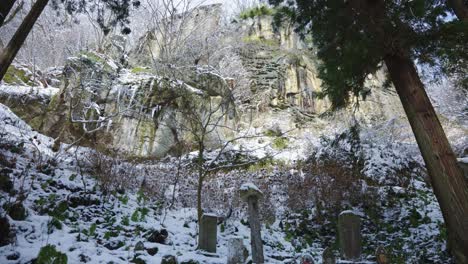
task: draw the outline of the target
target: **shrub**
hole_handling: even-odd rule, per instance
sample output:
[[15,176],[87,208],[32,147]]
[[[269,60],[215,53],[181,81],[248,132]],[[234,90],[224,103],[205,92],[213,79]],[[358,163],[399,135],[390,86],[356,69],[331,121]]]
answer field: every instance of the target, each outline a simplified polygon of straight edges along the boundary
[[246,10],[241,12],[239,16],[240,18],[244,20],[261,16],[272,15],[274,14],[274,9],[271,8],[265,5],[261,5]]
[[67,255],[56,250],[55,246],[51,245],[47,245],[43,247],[42,247],[37,258],[35,262],[37,264],[67,264],[68,260]]

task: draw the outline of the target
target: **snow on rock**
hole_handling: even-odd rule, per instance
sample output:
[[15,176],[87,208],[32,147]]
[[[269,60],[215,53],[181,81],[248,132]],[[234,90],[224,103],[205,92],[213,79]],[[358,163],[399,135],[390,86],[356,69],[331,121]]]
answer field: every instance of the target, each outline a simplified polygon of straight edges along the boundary
[[59,92],[59,88],[49,87],[40,87],[28,86],[4,85],[0,85],[0,97],[13,98],[19,99],[24,101],[25,100],[38,100],[45,101],[50,99],[54,95]]
[[251,190],[259,193],[262,193],[262,191],[254,184],[250,182],[246,183],[245,183],[241,185],[240,190],[243,191],[247,191]]

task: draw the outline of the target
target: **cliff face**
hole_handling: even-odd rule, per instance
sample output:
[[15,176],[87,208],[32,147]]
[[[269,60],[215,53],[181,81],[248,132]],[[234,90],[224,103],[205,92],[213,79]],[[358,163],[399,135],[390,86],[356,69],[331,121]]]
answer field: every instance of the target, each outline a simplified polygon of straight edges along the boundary
[[[235,109],[222,121],[222,125],[234,127],[238,131],[248,130],[258,134],[266,134],[270,131],[288,132],[288,148],[304,148],[304,138],[311,135],[318,137],[344,124],[352,117],[367,123],[376,123],[393,118],[404,120],[404,113],[394,90],[382,88],[383,72],[368,77],[368,85],[372,90],[366,101],[360,102],[358,110],[351,108],[334,113],[332,117],[326,115],[331,105],[326,98],[320,99],[317,95],[321,90],[321,81],[318,77],[316,67],[317,59],[309,47],[313,44],[301,40],[289,25],[278,29],[273,28],[271,16],[258,16],[231,23],[229,33],[224,32],[221,23],[221,6],[215,5],[199,8],[174,20],[177,25],[183,18],[185,27],[179,31],[191,44],[189,49],[184,50],[177,47],[160,45],[164,38],[159,31],[151,31],[143,36],[137,46],[129,55],[129,61],[133,68],[125,67],[102,54],[86,53],[69,60],[63,71],[63,79],[59,92],[51,98],[44,115],[34,117],[34,128],[70,144],[80,139],[82,144],[93,146],[97,141],[103,150],[123,152],[133,156],[146,157],[162,157],[171,151],[177,143],[182,141],[190,143],[193,138],[176,127],[186,118],[180,111],[184,104],[184,95],[188,94],[198,107],[221,101],[235,101]],[[231,51],[226,57],[237,56],[240,62],[238,66],[245,74],[232,81],[247,84],[239,87],[229,81],[220,81],[202,74],[210,72],[210,58],[205,50],[209,45],[217,45],[214,53],[227,49]],[[153,65],[169,51],[179,55],[175,57],[175,61],[195,59],[196,67],[173,71],[170,76],[162,77]],[[212,135],[211,146],[215,147],[228,133],[231,137],[233,132],[220,129]],[[262,140],[262,144],[274,143],[277,138],[273,137]],[[245,98],[236,97],[235,93],[248,94]],[[99,128],[98,134],[89,132]],[[260,142],[243,142],[254,145]],[[25,119],[33,119],[25,115]]]

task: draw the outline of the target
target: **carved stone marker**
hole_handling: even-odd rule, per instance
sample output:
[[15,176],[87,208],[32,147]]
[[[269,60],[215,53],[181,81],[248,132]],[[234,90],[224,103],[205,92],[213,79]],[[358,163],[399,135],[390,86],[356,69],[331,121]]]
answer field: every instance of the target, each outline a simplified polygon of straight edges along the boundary
[[209,214],[203,214],[199,226],[199,239],[198,248],[207,252],[216,253],[217,237],[217,216]]
[[360,229],[361,221],[359,216],[352,211],[344,211],[339,215],[338,222],[338,230],[339,242],[341,254],[344,259],[351,260],[355,260],[360,258],[361,252],[361,236]]
[[308,254],[303,254],[305,255],[302,255],[300,262],[300,264],[314,264],[314,261],[312,256]]
[[380,246],[376,249],[376,260],[378,264],[388,264],[390,263],[388,257],[387,258],[387,253],[384,247]]
[[228,241],[228,247],[227,264],[237,264],[241,263],[241,264],[245,263],[248,257],[248,251],[244,246],[242,237],[233,237],[235,238],[230,238]]
[[336,264],[336,259],[332,249],[328,247],[323,251],[322,257],[323,261],[323,264]]
[[251,243],[252,257],[253,263],[264,263],[263,244],[261,237],[261,227],[259,215],[258,201],[264,194],[252,183],[244,183],[240,188],[240,196],[243,201],[247,202],[248,206],[249,222],[251,233]]
[[458,164],[461,169],[463,174],[464,174],[466,180],[467,179],[468,181],[468,157],[464,157],[466,158],[459,158],[458,160]]

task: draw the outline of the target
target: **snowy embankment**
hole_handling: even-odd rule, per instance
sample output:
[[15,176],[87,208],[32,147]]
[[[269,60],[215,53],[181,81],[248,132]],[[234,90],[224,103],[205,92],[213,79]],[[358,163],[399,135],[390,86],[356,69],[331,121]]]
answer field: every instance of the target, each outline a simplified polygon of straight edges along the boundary
[[[195,179],[191,173],[182,176],[176,189],[171,183],[176,172],[174,160],[170,159],[168,163],[136,164],[139,170],[117,167],[121,174],[132,180],[134,188],[114,188],[107,192],[92,167],[93,163],[83,162],[82,156],[93,160],[95,151],[82,147],[56,146],[53,140],[34,131],[5,106],[0,104],[0,160],[2,177],[9,177],[14,188],[1,191],[0,206],[22,202],[26,211],[26,217],[20,220],[8,219],[15,235],[9,244],[0,247],[0,263],[26,263],[36,258],[41,248],[50,244],[68,257],[68,263],[159,263],[165,255],[176,256],[180,263],[227,263],[227,240],[232,237],[243,237],[246,248],[250,249],[249,243],[250,231],[245,220],[245,205],[237,201],[240,182],[253,181],[265,195],[261,204],[263,217],[262,238],[264,242],[265,255],[268,263],[288,263],[296,261],[304,254],[312,255],[316,263],[322,263],[321,255],[325,247],[336,246],[335,220],[332,216],[322,221],[316,214],[318,209],[314,196],[317,192],[316,188],[331,188],[324,185],[315,185],[315,175],[321,177],[318,171],[306,172],[306,168],[270,165],[254,170],[222,172],[207,181],[203,201],[206,207],[220,215],[227,203],[234,215],[218,226],[218,243],[216,256],[197,251],[197,216],[194,204]],[[390,139],[390,144],[373,145],[371,141],[364,141],[357,153],[363,157],[364,165],[363,173],[369,182],[359,181],[363,195],[359,202],[368,201],[369,208],[345,204],[345,208],[354,210],[363,216],[363,261],[375,259],[374,250],[383,244],[395,258],[410,263],[422,258],[432,262],[449,262],[445,245],[446,234],[437,201],[418,170],[418,159],[404,146],[396,144]],[[323,146],[316,157],[331,157],[344,162],[339,156],[351,155],[352,142],[344,140],[332,144],[335,148]],[[177,190],[175,208],[170,210],[164,196],[171,196],[171,190]],[[151,195],[138,188],[144,183],[155,192]],[[413,167],[406,176],[401,174],[408,166]],[[170,177],[164,182],[163,169]],[[272,217],[268,220],[266,214],[269,210]],[[7,215],[2,210],[0,216]],[[419,250],[421,244],[425,249]]]
[[[78,149],[62,145],[58,152],[51,151],[54,144],[52,139],[34,131],[5,106],[0,104],[0,152],[4,163],[9,163],[14,190],[10,190],[10,194],[2,191],[0,204],[15,203],[22,194],[25,198],[23,202],[27,217],[23,220],[14,220],[8,216],[12,230],[15,234],[11,244],[0,247],[0,263],[26,263],[36,258],[41,248],[47,245],[54,245],[57,250],[67,255],[68,263],[127,263],[138,258],[149,263],[159,263],[164,255],[177,256],[179,262],[194,260],[190,263],[225,263],[227,253],[226,242],[231,237],[243,237],[248,246],[249,228],[239,222],[228,221],[219,233],[217,255],[210,256],[196,250],[197,233],[196,210],[188,208],[182,208],[175,210],[168,210],[158,207],[157,201],[144,197],[139,192],[117,193],[105,196],[97,187],[97,182],[88,175],[81,175],[75,156],[89,155],[91,150],[83,148]],[[294,255],[292,246],[282,238],[285,236],[270,229],[264,231],[264,239],[272,244],[284,244],[283,252],[278,252],[267,246],[267,256],[283,256],[288,259]],[[167,238],[160,234],[167,230]],[[279,262],[268,257],[270,263]],[[0,215],[6,215],[3,210]]]

